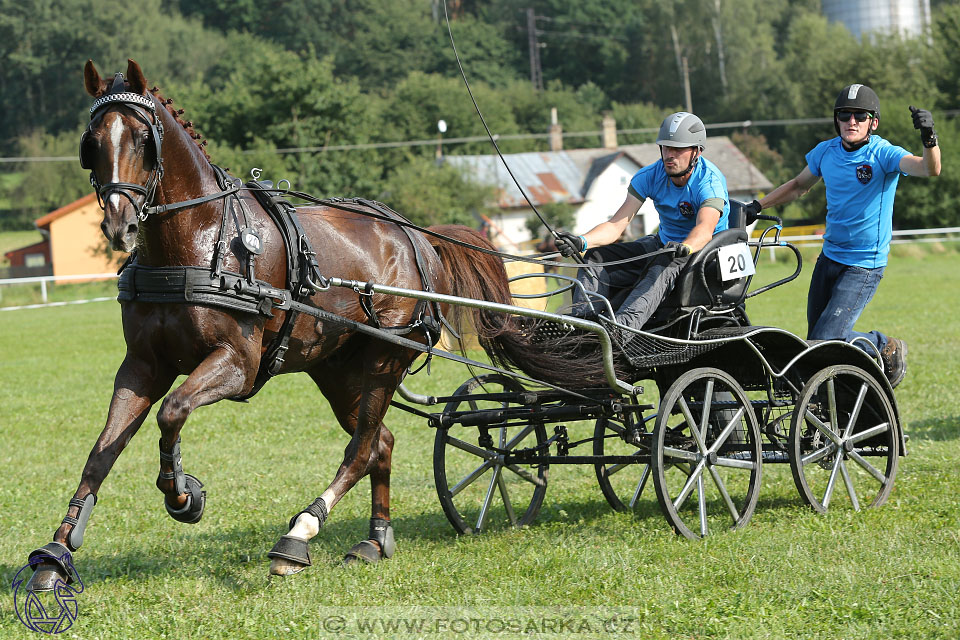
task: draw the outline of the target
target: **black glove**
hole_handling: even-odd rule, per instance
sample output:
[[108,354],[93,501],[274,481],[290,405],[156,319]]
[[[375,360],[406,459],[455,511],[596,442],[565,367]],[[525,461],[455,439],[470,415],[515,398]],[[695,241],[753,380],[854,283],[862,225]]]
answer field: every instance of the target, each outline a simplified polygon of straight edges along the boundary
[[759,201],[755,200],[741,208],[747,225],[749,225],[756,221],[757,217],[762,210],[762,206]]
[[684,243],[680,243],[673,241],[669,241],[671,242],[666,243],[665,248],[674,250],[674,257],[683,257],[688,256],[691,252],[690,246]]
[[938,141],[935,129],[932,114],[927,110],[919,109],[911,105],[909,108],[911,112],[915,129],[919,129],[921,134],[921,139],[924,147],[929,148],[937,146]]
[[564,231],[557,232],[556,242],[557,248],[563,257],[571,257],[576,254],[582,253],[586,247],[586,240],[581,236]]

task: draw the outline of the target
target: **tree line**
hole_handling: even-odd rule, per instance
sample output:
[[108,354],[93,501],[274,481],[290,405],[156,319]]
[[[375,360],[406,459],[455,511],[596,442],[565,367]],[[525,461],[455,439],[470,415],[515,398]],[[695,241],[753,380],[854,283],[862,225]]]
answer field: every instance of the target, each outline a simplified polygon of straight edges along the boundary
[[[127,57],[138,60],[149,81],[174,100],[207,141],[212,159],[242,177],[255,165],[272,179],[288,178],[297,188],[321,196],[359,196],[380,199],[422,223],[469,222],[491,202],[492,192],[434,160],[434,146],[342,151],[276,152],[280,150],[437,138],[437,120],[448,122],[447,137],[479,136],[485,133],[461,80],[445,25],[443,0],[166,0],[156,3],[116,0],[0,0],[0,106],[0,156],[74,156],[90,102],[82,87],[82,63],[92,57],[103,75],[124,69]],[[708,123],[828,117],[839,88],[854,81],[872,85],[882,98],[881,136],[920,154],[919,138],[910,121],[908,104],[933,110],[943,146],[944,175],[933,181],[902,180],[894,222],[899,227],[960,225],[957,120],[943,114],[960,107],[960,58],[950,54],[960,45],[960,5],[933,1],[932,33],[913,39],[882,34],[857,40],[841,25],[829,23],[814,0],[445,0],[457,49],[488,125],[497,134],[545,133],[551,107],[557,107],[565,131],[598,131],[603,112],[611,112],[621,129],[655,128],[668,112],[684,108],[683,66],[687,66],[693,110]],[[79,163],[26,162],[5,165],[0,187],[0,228],[29,227],[37,211],[54,209],[90,190]],[[775,184],[794,176],[804,165],[804,153],[835,132],[830,124],[724,130]],[[819,193],[790,206],[789,218],[823,219],[822,186]],[[546,149],[543,138],[501,141],[504,153]],[[492,154],[489,142],[443,146],[447,154]],[[531,50],[539,57],[540,91],[531,82]],[[564,146],[599,146],[599,138],[567,138]],[[653,135],[620,136],[621,144],[652,141]]]

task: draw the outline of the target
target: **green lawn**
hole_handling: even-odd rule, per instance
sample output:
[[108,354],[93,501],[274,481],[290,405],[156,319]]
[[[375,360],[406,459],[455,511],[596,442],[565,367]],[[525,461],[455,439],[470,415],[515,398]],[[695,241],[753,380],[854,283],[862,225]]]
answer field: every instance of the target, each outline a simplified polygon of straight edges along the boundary
[[[197,410],[183,430],[184,469],[203,480],[209,495],[204,520],[192,526],[168,518],[155,487],[158,433],[153,415],[130,443],[102,489],[81,551],[74,557],[86,588],[79,598],[79,618],[65,636],[84,638],[322,638],[321,625],[333,612],[400,613],[413,606],[468,607],[489,618],[523,611],[545,615],[558,607],[627,612],[638,619],[633,634],[645,638],[957,638],[960,631],[960,417],[960,303],[960,254],[925,251],[893,259],[877,296],[862,318],[861,329],[877,328],[909,341],[909,372],[896,393],[910,441],[888,504],[859,514],[840,507],[821,517],[801,504],[787,465],[765,465],[759,507],[746,528],[693,542],[673,535],[649,486],[637,514],[613,513],[600,494],[592,468],[552,466],[545,504],[532,527],[457,538],[438,505],[432,471],[433,432],[421,419],[391,408],[387,421],[395,435],[392,513],[399,547],[396,557],[378,565],[341,569],[340,556],[367,533],[370,486],[365,480],[334,509],[327,525],[311,544],[314,566],[295,577],[268,580],[266,552],[286,529],[286,520],[323,491],[339,464],[347,439],[309,379],[304,375],[279,377],[248,404],[222,403]],[[102,426],[123,347],[116,302],[0,313],[0,465],[7,479],[0,487],[0,574],[9,583],[30,550],[49,541],[76,487],[84,460]],[[803,333],[808,264],[799,280],[750,301],[751,321]],[[415,392],[450,394],[469,374],[458,364],[440,362],[407,383]],[[0,599],[0,638],[36,637],[15,618],[11,591]],[[761,262],[761,279],[788,272],[785,265]]]
[[[10,202],[7,195],[24,179],[25,175],[23,172],[12,172],[6,169],[0,173],[0,208],[6,208],[10,206]],[[0,233],[1,238],[3,233]]]

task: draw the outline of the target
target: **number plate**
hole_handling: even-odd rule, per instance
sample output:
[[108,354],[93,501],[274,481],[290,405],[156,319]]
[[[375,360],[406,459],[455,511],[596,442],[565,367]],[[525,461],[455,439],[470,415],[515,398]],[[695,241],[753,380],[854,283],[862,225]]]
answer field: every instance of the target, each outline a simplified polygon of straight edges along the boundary
[[743,243],[737,243],[737,244],[724,246],[718,249],[718,253],[721,275],[721,279],[725,281],[742,278],[751,275],[755,274],[755,267],[751,253],[747,244]]

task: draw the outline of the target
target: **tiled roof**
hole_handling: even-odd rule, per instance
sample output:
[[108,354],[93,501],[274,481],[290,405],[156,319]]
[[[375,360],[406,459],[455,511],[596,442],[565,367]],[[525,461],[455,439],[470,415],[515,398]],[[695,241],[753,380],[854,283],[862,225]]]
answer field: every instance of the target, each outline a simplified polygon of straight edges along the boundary
[[[535,205],[553,202],[581,203],[593,180],[624,154],[639,166],[645,166],[660,159],[659,147],[653,143],[634,145],[625,145],[615,149],[598,148],[512,154],[505,154],[504,159],[519,182]],[[774,186],[726,136],[708,137],[704,156],[716,164],[724,174],[731,192],[754,192],[770,190]],[[501,190],[498,203],[503,208],[527,206],[525,201],[497,155],[445,156],[444,161],[463,170],[478,182],[497,186]]]
[[[557,202],[579,203],[583,201],[581,189],[583,174],[566,152],[534,152],[503,155],[507,164],[526,194],[535,205]],[[445,162],[459,168],[478,182],[499,187],[498,204],[504,208],[526,206],[526,201],[497,155],[445,156]]]

